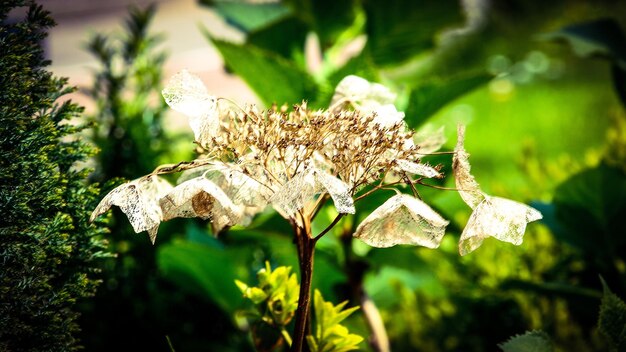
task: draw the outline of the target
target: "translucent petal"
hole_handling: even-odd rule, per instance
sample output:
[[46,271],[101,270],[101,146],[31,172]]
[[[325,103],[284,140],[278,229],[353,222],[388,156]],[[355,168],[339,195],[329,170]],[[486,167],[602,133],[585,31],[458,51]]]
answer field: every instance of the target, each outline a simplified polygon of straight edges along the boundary
[[399,159],[395,161],[399,169],[408,173],[409,173],[429,178],[441,177],[441,174],[437,170],[432,167],[425,164],[412,162],[407,160]]
[[333,96],[331,100],[331,106],[343,100],[355,101],[359,101],[365,98],[370,87],[370,83],[366,80],[360,77],[353,75],[349,75],[342,79],[339,83],[336,88]]
[[225,218],[227,224],[234,225],[240,218],[239,210],[222,190],[215,184],[206,178],[202,176],[184,182],[175,187],[172,191],[160,199],[160,204],[163,214],[163,220],[167,220],[178,217],[199,217],[203,219],[210,219],[213,221],[221,221]]
[[155,235],[162,218],[161,208],[159,206],[158,199],[172,188],[167,182],[155,176],[151,176],[126,183],[117,187],[104,197],[93,212],[90,218],[91,222],[98,216],[106,212],[114,205],[119,207],[127,216],[135,232],[149,231],[152,242],[154,243]]
[[402,194],[391,198],[371,213],[357,228],[354,237],[358,238],[370,246],[382,248],[390,247],[399,244],[421,245],[430,248],[437,248],[442,240],[448,222],[421,200]]
[[380,106],[394,103],[396,96],[393,92],[383,85],[376,83],[371,83],[363,78],[353,75],[349,75],[342,79],[337,86],[334,94],[331,100],[331,106],[341,101],[351,101],[370,108],[373,106]]
[[535,209],[524,204],[510,200],[498,197],[490,197],[488,196],[475,208],[461,236],[459,243],[459,251],[461,255],[466,255],[479,247],[482,243],[484,239],[491,236],[499,240],[518,245],[522,243],[524,233],[527,223],[541,219],[542,217],[541,213]]
[[405,116],[404,112],[398,112],[396,107],[392,104],[385,104],[387,105],[373,106],[369,109],[366,105],[361,108],[367,109],[376,114],[373,121],[383,127],[391,127],[399,123],[403,122]]
[[335,207],[339,213],[346,214],[354,214],[355,212],[354,202],[351,196],[349,186],[339,179],[323,171],[316,169],[315,172],[315,179],[329,194],[333,200]]
[[287,218],[292,217],[301,209],[303,208],[306,202],[312,199],[319,191],[319,187],[316,183],[313,168],[311,168],[295,175],[292,179],[287,182],[271,197],[270,201],[275,208],[283,215],[287,215]]
[[354,203],[350,195],[350,190],[349,186],[337,178],[325,172],[315,168],[309,168],[295,176],[283,185],[280,190],[271,197],[270,201],[281,215],[291,217],[306,205],[307,202],[313,200],[316,195],[324,191],[328,192],[331,197],[338,212],[352,214],[355,212]]
[[482,192],[479,185],[475,179],[470,173],[471,167],[469,163],[469,156],[464,147],[464,142],[465,126],[459,124],[458,129],[458,137],[457,144],[454,150],[453,163],[453,171],[455,178],[456,187],[461,197],[468,206],[473,209],[484,200],[486,195]]
[[267,204],[272,195],[272,190],[260,182],[244,173],[237,165],[221,164],[214,167],[215,172],[207,173],[207,178],[211,179],[223,189],[228,196],[235,204],[244,205],[245,207],[260,208],[264,208]]
[[196,140],[203,145],[208,144],[219,129],[219,117],[216,100],[214,96],[209,95],[202,81],[197,76],[190,74],[187,70],[183,70],[172,77],[162,92],[164,99],[171,108],[184,114],[190,118],[189,122],[194,134]]
[[446,141],[444,130],[443,126],[436,130],[429,125],[427,125],[420,129],[413,137],[414,144],[418,147],[419,153],[426,155],[438,151],[443,145]]

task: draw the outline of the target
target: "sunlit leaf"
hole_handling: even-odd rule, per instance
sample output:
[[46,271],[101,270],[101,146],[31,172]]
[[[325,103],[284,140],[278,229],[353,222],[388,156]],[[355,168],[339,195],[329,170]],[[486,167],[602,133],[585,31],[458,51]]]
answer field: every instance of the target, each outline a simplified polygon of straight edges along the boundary
[[156,236],[156,232],[162,219],[162,214],[158,199],[169,191],[172,187],[170,184],[156,176],[149,176],[149,177],[138,179],[118,186],[105,196],[91,214],[90,221],[94,221],[95,218],[109,210],[114,205],[119,207],[127,216],[135,232],[148,231],[152,242],[154,243]]
[[182,70],[171,78],[167,85],[162,92],[164,99],[171,108],[188,116],[190,125],[194,133],[195,139],[202,145],[206,145],[211,141],[211,137],[217,133],[219,128],[219,118],[216,100],[214,96],[209,95],[204,84],[202,82],[199,77],[191,74],[186,70]]
[[362,221],[355,232],[354,237],[358,238],[369,245],[380,248],[389,247],[400,244],[419,245],[431,248],[437,248],[444,234],[448,221],[444,219],[424,202],[407,195],[396,195],[388,200]]
[[490,237],[517,245],[522,244],[525,228],[528,223],[542,218],[542,214],[535,209],[524,204],[503,198],[487,196],[474,210],[468,221],[459,241],[459,250],[461,255],[465,255],[477,249],[482,243],[485,238]]
[[348,302],[346,301],[335,306],[330,302],[324,300],[319,290],[316,289],[313,298],[315,318],[315,329],[314,334],[307,336],[307,341],[311,352],[340,352],[357,350],[359,345],[364,339],[360,336],[355,334],[351,334],[347,328],[340,323],[359,308],[355,307],[344,309]]

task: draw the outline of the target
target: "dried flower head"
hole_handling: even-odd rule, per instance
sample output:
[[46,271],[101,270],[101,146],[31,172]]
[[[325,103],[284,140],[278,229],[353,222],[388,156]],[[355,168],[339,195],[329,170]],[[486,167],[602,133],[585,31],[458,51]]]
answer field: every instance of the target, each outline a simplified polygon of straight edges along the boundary
[[[306,227],[322,205],[330,198],[339,214],[354,214],[354,203],[378,189],[408,185],[414,195],[400,194],[394,196],[369,215],[357,229],[355,236],[372,246],[387,247],[399,244],[421,245],[434,248],[439,245],[448,222],[421,200],[415,187],[423,178],[443,178],[439,167],[422,162],[423,158],[439,149],[445,140],[441,129],[414,136],[403,121],[404,113],[398,112],[394,104],[395,96],[388,88],[355,76],[348,76],[339,83],[328,110],[311,110],[305,102],[290,109],[286,106],[260,110],[253,106],[240,107],[210,95],[198,77],[184,71],[173,77],[163,92],[166,102],[174,109],[187,115],[201,154],[196,160],[158,168],[150,175],[118,187],[105,197],[93,213],[92,219],[103,213],[113,205],[119,206],[128,216],[136,232],[148,230],[153,241],[160,222],[176,217],[198,217],[211,220],[215,234],[235,224],[246,224],[258,212],[270,205],[295,226]],[[527,221],[537,220],[538,211],[518,203],[484,195],[471,173],[467,154],[463,147],[463,129],[459,129],[459,139],[454,158],[454,170],[460,195],[475,211],[461,240],[461,253],[465,254],[478,246],[484,237],[491,236],[514,243],[520,242]],[[157,179],[160,173],[183,172],[176,186],[160,187],[164,181]]]

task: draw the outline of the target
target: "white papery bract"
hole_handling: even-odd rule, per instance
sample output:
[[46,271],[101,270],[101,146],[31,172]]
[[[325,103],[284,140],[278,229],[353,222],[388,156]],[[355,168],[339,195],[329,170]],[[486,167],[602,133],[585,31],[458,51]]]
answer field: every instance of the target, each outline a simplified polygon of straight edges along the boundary
[[459,125],[457,129],[458,132],[457,143],[454,150],[453,163],[453,171],[455,179],[456,187],[462,199],[469,207],[473,209],[485,199],[485,195],[481,190],[479,185],[471,173],[470,174],[471,167],[469,163],[469,156],[464,147],[465,125]]
[[437,170],[430,166],[425,164],[417,163],[401,159],[395,161],[398,169],[405,172],[416,175],[422,176],[428,178],[437,178],[442,176]]
[[517,245],[522,243],[526,225],[530,222],[542,219],[541,213],[535,209],[524,204],[503,198],[490,196],[484,193],[470,172],[469,156],[464,147],[464,137],[465,129],[464,125],[458,125],[458,139],[453,160],[453,168],[458,192],[464,201],[473,211],[459,240],[459,251],[461,255],[466,255],[479,247],[485,238],[490,237]]
[[405,194],[401,194],[392,197],[363,220],[355,232],[354,237],[358,238],[370,246],[381,248],[391,247],[399,244],[418,245],[437,249],[445,232],[445,228],[449,222],[444,219],[424,202]]
[[331,106],[342,105],[346,103],[351,103],[358,111],[374,113],[374,122],[384,127],[389,127],[395,124],[402,123],[404,118],[404,113],[398,111],[394,104],[397,95],[383,85],[376,83],[371,83],[363,78],[354,75],[350,75],[341,80],[337,86],[331,101]]
[[154,243],[157,231],[163,215],[159,203],[159,199],[165,194],[169,192],[172,188],[170,184],[156,176],[149,176],[149,177],[138,179],[118,186],[105,196],[91,214],[90,221],[94,221],[95,218],[109,210],[113,205],[118,206],[127,216],[135,232],[148,231],[151,241]]
[[214,231],[219,232],[223,227],[235,225],[240,220],[241,216],[239,208],[235,205],[221,188],[204,176],[200,176],[181,183],[174,188],[166,195],[159,200],[163,215],[163,220],[169,220],[173,218],[180,217],[188,218],[193,217],[198,217],[207,220],[211,220],[214,226]]
[[459,243],[459,250],[461,255],[466,255],[479,247],[485,238],[490,237],[517,245],[522,243],[526,225],[530,222],[538,220],[542,218],[541,213],[535,209],[524,204],[503,198],[487,196],[474,210],[461,236]]
[[171,78],[166,87],[163,89],[162,94],[167,104],[173,109],[184,114],[189,117],[189,123],[193,131],[196,141],[202,146],[208,145],[212,137],[216,135],[219,130],[219,115],[216,98],[208,94],[207,90],[200,78],[191,74],[187,70],[183,70]]
[[291,217],[304,207],[309,202],[315,200],[315,196],[323,192],[327,192],[331,197],[338,212],[345,214],[354,214],[355,210],[354,206],[354,202],[350,194],[350,190],[349,186],[337,178],[321,170],[312,167],[299,173],[281,187],[272,197],[270,201],[275,208],[282,214]]
[[418,151],[421,155],[425,156],[432,153],[438,151],[442,147],[446,140],[444,133],[444,128],[443,126],[437,129],[436,130],[429,125],[426,125],[416,132],[413,137],[413,141],[414,145],[418,147]]

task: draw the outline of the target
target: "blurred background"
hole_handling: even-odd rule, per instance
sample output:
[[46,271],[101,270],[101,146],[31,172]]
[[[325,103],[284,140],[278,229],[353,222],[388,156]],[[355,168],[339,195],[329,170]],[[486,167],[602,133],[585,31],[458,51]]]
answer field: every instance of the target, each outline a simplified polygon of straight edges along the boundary
[[[424,189],[423,197],[452,223],[440,249],[403,247],[376,250],[341,236],[385,200],[384,194],[361,205],[356,215],[319,243],[313,285],[334,303],[353,298],[354,285],[362,285],[380,310],[394,351],[489,351],[516,335],[541,329],[559,351],[604,351],[611,344],[598,333],[598,315],[602,294],[601,275],[615,294],[626,297],[626,126],[624,110],[626,99],[626,3],[622,1],[491,1],[487,0],[443,1],[295,0],[254,2],[203,0],[126,1],[40,0],[57,22],[45,43],[53,74],[65,77],[80,90],[70,97],[86,107],[86,116],[96,124],[88,136],[100,149],[91,181],[103,183],[103,193],[125,180],[142,176],[161,164],[193,159],[195,145],[185,117],[168,110],[158,94],[168,77],[184,68],[200,76],[211,93],[244,104],[297,103],[305,98],[312,107],[326,107],[337,81],[351,73],[385,84],[398,93],[398,109],[405,111],[407,124],[417,130],[445,126],[446,150],[453,149],[457,122],[468,124],[466,142],[476,178],[486,192],[533,205],[544,213],[543,221],[529,225],[521,247],[487,239],[480,249],[464,257],[458,256],[457,239],[470,214],[456,193]],[[252,349],[245,325],[235,314],[245,306],[234,279],[251,282],[266,259],[274,265],[297,266],[288,224],[269,210],[245,228],[233,228],[224,238],[214,239],[206,223],[182,219],[163,224],[154,247],[145,234],[135,235],[121,212],[110,217],[109,250],[117,255],[102,262],[102,282],[95,297],[81,302],[80,338],[87,351],[130,350],[170,351],[166,336],[177,351],[238,351]],[[361,315],[354,313],[348,324],[353,331],[370,336]],[[450,173],[450,158],[437,156],[427,160]],[[315,226],[322,228],[331,215],[321,214]]]

